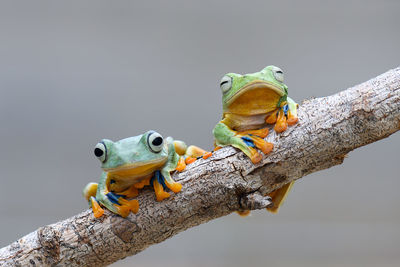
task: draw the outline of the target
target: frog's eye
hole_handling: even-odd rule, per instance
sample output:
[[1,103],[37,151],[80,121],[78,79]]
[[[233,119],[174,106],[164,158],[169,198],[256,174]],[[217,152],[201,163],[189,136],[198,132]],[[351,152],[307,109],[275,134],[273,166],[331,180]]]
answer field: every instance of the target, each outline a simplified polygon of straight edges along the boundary
[[276,80],[283,83],[284,79],[284,75],[282,70],[280,68],[276,67],[275,66],[272,70],[274,76]]
[[220,87],[223,93],[225,93],[231,89],[232,85],[232,77],[226,75],[221,79],[220,86]]
[[106,161],[107,157],[107,149],[104,143],[102,141],[95,146],[94,151],[95,156],[102,162],[104,163]]
[[150,148],[153,152],[158,153],[162,150],[163,146],[163,138],[160,134],[156,132],[153,132],[149,134],[147,141]]

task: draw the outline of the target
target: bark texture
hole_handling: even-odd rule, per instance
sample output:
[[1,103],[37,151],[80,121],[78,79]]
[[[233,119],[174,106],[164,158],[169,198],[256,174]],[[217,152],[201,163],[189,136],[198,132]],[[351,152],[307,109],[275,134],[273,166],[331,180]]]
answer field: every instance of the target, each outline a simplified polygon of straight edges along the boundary
[[140,211],[124,219],[107,211],[103,217],[95,219],[91,210],[87,210],[73,217],[54,224],[42,227],[6,247],[0,249],[0,266],[104,266],[141,251],[153,244],[158,243],[186,229],[239,210],[264,208],[270,203],[265,195],[290,181],[298,179],[310,173],[342,163],[347,153],[359,147],[387,137],[400,129],[400,67],[359,85],[328,97],[307,100],[302,103],[299,109],[299,123],[282,134],[275,134],[272,130],[267,140],[275,144],[274,151],[263,158],[262,162],[254,166],[243,153],[230,147],[223,148],[206,160],[199,160],[190,166],[182,173],[174,173],[173,178],[183,184],[183,190],[162,202],[156,202],[154,194],[151,190],[144,190],[138,198],[140,205]]

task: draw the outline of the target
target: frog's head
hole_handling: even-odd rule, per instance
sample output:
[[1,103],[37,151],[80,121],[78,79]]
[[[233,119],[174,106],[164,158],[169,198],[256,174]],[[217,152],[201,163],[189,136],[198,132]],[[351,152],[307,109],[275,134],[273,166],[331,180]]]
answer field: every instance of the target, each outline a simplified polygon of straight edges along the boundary
[[267,66],[259,72],[243,75],[232,73],[227,74],[221,79],[220,86],[223,95],[222,100],[224,113],[230,113],[246,115],[261,114],[269,112],[275,109],[282,101],[286,100],[287,94],[287,87],[283,82],[284,75],[281,69],[275,66]]
[[148,174],[164,165],[168,157],[168,147],[162,136],[158,133],[154,131],[149,131],[141,135],[127,138],[116,142],[106,139],[104,139],[95,146],[94,153],[97,158],[101,161],[101,166],[104,171],[119,177],[129,177],[142,176]]

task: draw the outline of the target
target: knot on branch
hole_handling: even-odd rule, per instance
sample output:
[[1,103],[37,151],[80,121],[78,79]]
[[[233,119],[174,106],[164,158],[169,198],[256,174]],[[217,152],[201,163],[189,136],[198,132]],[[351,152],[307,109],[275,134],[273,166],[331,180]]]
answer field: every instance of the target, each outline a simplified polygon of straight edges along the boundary
[[[42,254],[44,258],[42,260],[46,263],[50,265],[58,264],[57,263],[60,258],[60,233],[49,226],[45,226],[38,229],[37,236],[38,234],[38,240],[41,246]],[[42,261],[38,259],[39,263],[40,262]]]

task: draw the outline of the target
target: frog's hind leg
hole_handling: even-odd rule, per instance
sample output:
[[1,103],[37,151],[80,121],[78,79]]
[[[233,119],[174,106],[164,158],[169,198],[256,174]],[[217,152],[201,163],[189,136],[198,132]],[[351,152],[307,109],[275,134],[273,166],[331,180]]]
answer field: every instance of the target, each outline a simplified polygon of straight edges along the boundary
[[257,136],[261,138],[263,138],[267,137],[269,132],[268,128],[264,128],[260,129],[254,130],[249,130],[241,131],[237,132],[237,134],[244,135],[253,135]]
[[183,171],[186,167],[186,165],[190,164],[197,160],[197,159],[202,158],[207,159],[213,154],[199,147],[192,145],[188,147],[187,146],[183,141],[176,140],[175,139],[173,143],[176,152],[180,157],[176,170],[181,171]]
[[98,188],[98,184],[96,183],[90,182],[92,183],[88,183],[83,190],[83,195],[87,201],[90,201],[90,198],[96,196],[97,188]]
[[190,164],[197,160],[198,159],[202,158],[205,159],[209,158],[212,154],[212,152],[209,152],[199,147],[192,145],[188,147],[185,154],[185,162],[186,164]]
[[142,189],[143,187],[151,184],[151,182],[150,182],[152,177],[150,174],[149,176],[143,179],[139,182],[135,183],[133,186],[137,189]]
[[134,185],[132,185],[132,186],[125,190],[121,192],[118,192],[118,194],[125,196],[127,198],[132,198],[138,196],[139,192],[137,187]]
[[270,193],[269,195],[272,199],[273,206],[272,207],[268,207],[267,210],[272,213],[277,213],[285,200],[291,189],[293,187],[294,181],[291,182],[286,184],[282,187]]

